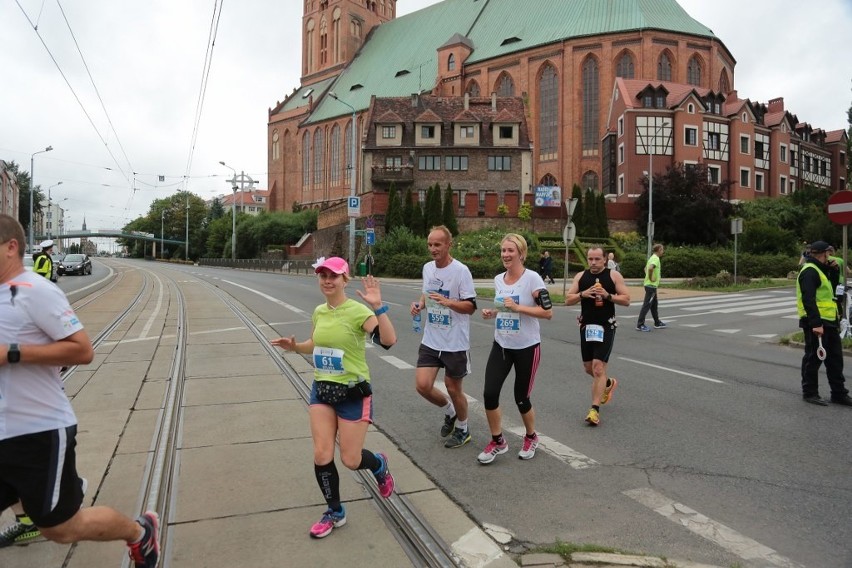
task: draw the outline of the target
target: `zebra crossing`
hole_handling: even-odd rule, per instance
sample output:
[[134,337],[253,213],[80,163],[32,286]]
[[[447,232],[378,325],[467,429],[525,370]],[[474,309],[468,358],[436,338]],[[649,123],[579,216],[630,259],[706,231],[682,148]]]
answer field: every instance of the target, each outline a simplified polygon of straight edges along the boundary
[[[716,333],[730,335],[742,333],[745,327],[751,332],[746,335],[763,340],[772,339],[796,327],[798,319],[795,289],[780,289],[762,291],[666,299],[659,299],[659,312],[662,320],[668,322],[670,327],[703,328]],[[631,305],[631,312],[636,309],[634,314],[619,314],[621,320],[637,316],[642,303],[638,302]],[[793,320],[786,323],[780,323],[784,320]],[[755,329],[763,327],[767,329]]]

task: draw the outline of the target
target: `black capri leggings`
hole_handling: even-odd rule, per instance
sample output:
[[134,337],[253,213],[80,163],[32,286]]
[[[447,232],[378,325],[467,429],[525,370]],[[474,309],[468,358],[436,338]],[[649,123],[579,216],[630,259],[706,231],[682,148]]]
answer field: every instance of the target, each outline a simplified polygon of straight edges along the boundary
[[540,360],[540,344],[520,349],[511,349],[503,348],[495,341],[492,346],[485,371],[484,402],[486,410],[496,410],[499,406],[499,399],[503,384],[513,366],[515,370],[514,399],[521,414],[526,414],[532,407],[530,398]]

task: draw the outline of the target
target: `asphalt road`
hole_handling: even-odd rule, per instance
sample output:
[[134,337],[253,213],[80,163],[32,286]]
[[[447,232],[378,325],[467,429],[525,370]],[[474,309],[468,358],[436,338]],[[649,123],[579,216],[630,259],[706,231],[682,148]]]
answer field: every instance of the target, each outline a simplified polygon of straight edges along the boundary
[[[414,366],[420,337],[412,333],[407,305],[418,297],[418,282],[385,282],[382,291],[401,339],[391,351],[372,349],[368,357],[375,388],[376,424],[478,522],[508,528],[519,543],[542,544],[559,541],[586,543],[725,566],[852,567],[852,474],[852,408],[803,404],[799,386],[800,350],[775,344],[776,337],[796,330],[793,289],[662,302],[661,315],[670,328],[644,333],[633,330],[639,305],[618,309],[620,323],[609,373],[620,380],[612,402],[602,409],[600,428],[587,427],[583,420],[590,403],[590,379],[582,372],[575,308],[558,307],[552,321],[542,323],[542,361],[532,397],[543,447],[532,461],[518,461],[520,419],[511,398],[511,375],[503,390],[502,405],[510,450],[488,466],[480,466],[475,458],[489,439],[481,398],[485,362],[492,342],[493,326],[476,315],[472,327],[472,374],[464,382],[472,400],[470,421],[473,442],[457,450],[444,449],[438,433],[443,414],[414,393]],[[322,299],[313,278],[195,267],[180,268],[219,285],[272,324],[279,333],[304,338],[310,331],[309,313]]]

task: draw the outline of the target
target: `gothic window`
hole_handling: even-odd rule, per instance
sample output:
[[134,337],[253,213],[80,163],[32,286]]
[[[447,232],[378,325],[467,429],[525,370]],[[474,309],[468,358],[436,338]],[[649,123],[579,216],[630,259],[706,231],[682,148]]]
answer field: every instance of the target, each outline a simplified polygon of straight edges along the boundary
[[313,181],[315,185],[321,184],[323,180],[324,168],[324,136],[321,128],[317,128],[314,133],[313,160]]
[[687,83],[693,85],[697,86],[701,86],[701,66],[697,56],[693,56],[689,61],[687,68]]
[[539,79],[539,136],[540,142],[539,155],[540,159],[555,159],[557,154],[558,138],[558,78],[555,68],[549,64],[545,64]]
[[510,97],[514,96],[514,84],[511,76],[507,73],[503,73],[497,80],[495,91],[498,97]]
[[588,171],[583,175],[582,186],[582,190],[591,190],[598,191],[599,187],[598,174],[593,171]]
[[336,124],[332,127],[330,146],[330,162],[329,167],[330,181],[332,186],[337,185],[340,179],[340,129],[338,124]]
[[277,161],[280,157],[280,153],[279,134],[277,129],[273,131],[272,140],[272,159]]
[[475,80],[471,80],[468,84],[466,92],[472,97],[480,97],[480,88],[478,84]]
[[624,52],[622,56],[618,61],[616,67],[616,76],[628,79],[634,79],[634,63],[632,55],[628,52]]
[[597,61],[592,57],[588,57],[583,65],[582,72],[582,90],[583,110],[582,125],[583,129],[582,137],[583,156],[597,155],[600,134],[599,129],[599,71]]
[[314,69],[314,32],[315,24],[314,20],[309,20],[306,25],[305,40],[305,52],[306,50],[305,59],[306,66],[308,73]]
[[456,64],[455,55],[451,53],[448,57],[447,62],[447,67],[448,71],[454,71],[456,66]]
[[323,18],[320,25],[320,66],[325,65],[328,61],[328,26],[327,22],[325,18]]
[[661,81],[672,81],[672,65],[667,53],[663,52],[660,56],[658,60],[657,71],[657,79]]
[[341,61],[342,57],[340,46],[341,46],[340,35],[340,18],[341,12],[340,8],[336,8],[333,13],[332,30],[332,62],[335,63]]
[[345,129],[344,140],[344,155],[345,169],[348,174],[352,166],[352,125],[349,121]]
[[719,90],[721,94],[727,95],[731,90],[728,75],[726,70],[723,70],[720,77],[719,82]]
[[539,185],[549,187],[554,187],[558,185],[555,177],[548,173],[543,176],[540,181]]
[[303,187],[307,187],[310,183],[311,177],[310,178],[311,166],[311,139],[310,132],[305,132],[302,145],[302,183]]

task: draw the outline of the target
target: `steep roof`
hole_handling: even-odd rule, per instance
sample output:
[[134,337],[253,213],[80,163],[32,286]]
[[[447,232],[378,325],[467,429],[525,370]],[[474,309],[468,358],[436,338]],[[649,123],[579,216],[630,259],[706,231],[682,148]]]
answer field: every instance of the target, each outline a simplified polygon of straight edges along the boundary
[[[359,52],[329,89],[357,110],[368,109],[371,95],[379,97],[405,96],[431,90],[437,75],[437,50],[457,33],[473,44],[473,51],[465,64],[475,63],[567,39],[645,29],[655,29],[711,38],[715,37],[712,31],[689,16],[675,0],[536,0],[524,2],[521,10],[517,0],[446,0],[383,24],[373,30]],[[312,123],[348,114],[350,109],[336,100],[323,98],[307,121]]]
[[[523,100],[519,97],[497,97],[495,110],[491,98],[469,98],[468,109],[464,109],[464,99],[460,97],[440,97],[424,95],[417,98],[414,105],[411,97],[397,97],[375,98],[373,111],[376,116],[384,116],[391,113],[399,117],[404,125],[402,146],[412,146],[414,142],[415,125],[425,113],[433,115],[442,126],[443,146],[453,146],[453,123],[461,116],[466,116],[465,120],[482,124],[482,146],[487,147],[493,143],[492,124],[509,122],[519,124],[518,148],[528,148],[530,144]],[[371,127],[383,121],[373,119]],[[368,141],[368,147],[373,148]]]
[[840,142],[844,140],[846,135],[846,131],[842,129],[829,131],[825,132],[826,140],[825,138],[826,143],[831,143]]

